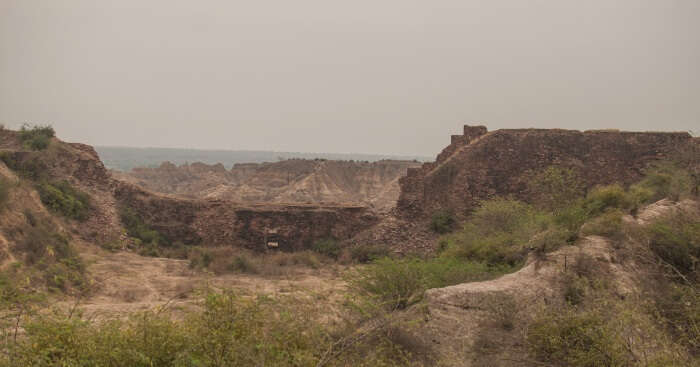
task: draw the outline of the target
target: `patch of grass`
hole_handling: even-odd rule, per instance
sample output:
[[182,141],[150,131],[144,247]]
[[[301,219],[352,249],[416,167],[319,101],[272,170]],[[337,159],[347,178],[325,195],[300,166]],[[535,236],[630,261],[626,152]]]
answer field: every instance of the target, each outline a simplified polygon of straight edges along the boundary
[[517,319],[519,309],[519,305],[513,296],[505,293],[499,293],[487,298],[485,307],[495,325],[505,331],[509,331],[514,330]]
[[548,365],[584,367],[609,366],[632,366],[632,359],[627,351],[625,341],[615,330],[611,328],[606,320],[594,312],[567,312],[562,314],[553,314],[544,316],[534,322],[530,327],[527,334],[528,349],[536,360]]
[[91,201],[89,195],[81,191],[76,189],[66,181],[60,181],[58,182],[43,182],[37,185],[37,189],[39,193],[41,201],[48,209],[65,217],[81,221],[85,221],[88,217],[91,209]]
[[243,298],[230,291],[206,294],[199,310],[190,313],[180,322],[160,312],[137,313],[126,319],[115,319],[96,322],[85,321],[59,313],[46,313],[32,317],[22,324],[24,332],[22,339],[3,338],[2,343],[13,353],[0,355],[0,366],[26,367],[31,366],[126,366],[141,367],[164,366],[199,366],[204,367],[227,366],[279,366],[300,367],[325,366],[418,366],[424,364],[412,361],[411,356],[399,342],[415,348],[414,342],[396,332],[384,332],[398,328],[382,327],[369,334],[357,331],[350,323],[339,329],[334,329],[318,321],[315,316],[320,310],[311,304],[285,298],[274,300],[268,297]]
[[436,233],[440,234],[444,234],[450,232],[453,228],[456,223],[456,220],[453,213],[449,210],[443,209],[444,210],[439,210],[434,213],[433,214],[430,221],[430,229]]
[[367,266],[358,268],[356,273],[349,278],[349,282],[354,290],[365,296],[369,297],[375,303],[390,311],[402,309],[414,304],[422,299],[425,289],[441,287],[471,281],[487,279],[497,274],[502,274],[504,270],[491,267],[483,263],[462,261],[455,258],[442,258],[424,259],[416,258],[394,259],[388,257],[376,260]]
[[20,129],[19,133],[19,137],[25,148],[33,150],[45,150],[50,144],[51,140],[55,135],[55,131],[51,125],[35,125],[31,126],[25,123]]
[[320,254],[337,260],[341,252],[341,248],[339,244],[335,239],[331,238],[320,240],[315,242],[312,247],[312,250]]
[[390,255],[390,250],[387,246],[383,245],[371,244],[364,244],[362,245],[355,246],[350,249],[350,258],[354,261],[360,263],[365,263],[373,261]]
[[241,255],[235,255],[230,261],[227,269],[231,272],[236,272],[254,274],[258,273],[258,269],[254,264],[249,257]]
[[45,223],[38,223],[34,226],[30,226],[23,229],[24,237],[18,241],[13,250],[24,255],[24,263],[38,270],[48,288],[66,292],[76,289],[81,293],[86,285],[86,268],[81,258],[70,243],[67,237],[58,233],[49,225]]
[[700,293],[694,286],[679,284],[672,284],[672,285],[658,289],[659,294],[654,297],[655,305],[656,310],[668,327],[669,331],[678,342],[688,347],[694,355],[700,355]]
[[188,257],[190,269],[207,270],[217,274],[237,273],[254,274],[264,276],[277,276],[290,273],[293,267],[300,266],[318,270],[324,263],[330,263],[332,259],[311,251],[289,252],[257,253],[244,249],[229,247],[214,247],[210,248],[200,247],[195,247],[190,249]]

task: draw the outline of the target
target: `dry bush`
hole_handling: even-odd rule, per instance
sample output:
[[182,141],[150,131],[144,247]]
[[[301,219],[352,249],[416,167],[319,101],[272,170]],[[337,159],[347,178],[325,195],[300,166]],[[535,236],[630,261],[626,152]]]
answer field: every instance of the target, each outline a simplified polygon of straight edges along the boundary
[[483,306],[484,316],[480,318],[474,341],[471,347],[471,358],[473,366],[484,367],[498,365],[507,365],[507,357],[514,353],[516,354],[520,352],[522,341],[523,328],[526,324],[526,320],[519,311],[522,307],[512,295],[505,293],[497,293],[486,298]]
[[331,263],[332,259],[323,256],[313,251],[287,252],[278,251],[265,253],[254,252],[249,250],[231,247],[202,248],[197,246],[189,251],[190,268],[197,269],[205,269],[218,274],[236,273],[251,274],[266,276],[280,276],[292,274],[294,270],[302,267],[306,268],[317,269],[321,268],[323,264]]

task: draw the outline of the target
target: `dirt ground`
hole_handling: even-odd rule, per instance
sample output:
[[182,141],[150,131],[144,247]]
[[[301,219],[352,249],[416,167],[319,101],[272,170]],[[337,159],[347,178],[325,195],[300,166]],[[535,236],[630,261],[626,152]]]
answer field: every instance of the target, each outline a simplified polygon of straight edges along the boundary
[[[94,283],[93,290],[88,297],[80,300],[78,305],[86,318],[97,319],[125,316],[130,313],[165,307],[175,310],[185,310],[194,307],[206,289],[229,289],[239,292],[242,296],[267,295],[291,295],[325,303],[331,306],[343,302],[347,285],[343,277],[347,267],[336,265],[324,266],[318,269],[301,266],[286,266],[279,276],[244,274],[230,274],[218,275],[189,268],[189,261],[164,258],[145,257],[126,251],[112,253],[96,249],[88,253],[83,252],[83,256],[88,264],[88,270]],[[71,302],[65,302],[68,307]]]

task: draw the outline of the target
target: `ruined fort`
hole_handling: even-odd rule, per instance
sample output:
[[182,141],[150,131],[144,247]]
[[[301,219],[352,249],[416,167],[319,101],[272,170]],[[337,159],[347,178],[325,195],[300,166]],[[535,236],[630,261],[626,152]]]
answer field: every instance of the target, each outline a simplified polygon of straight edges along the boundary
[[[431,162],[418,167],[416,163],[384,162],[363,165],[349,162],[334,164],[304,161],[244,166],[225,171],[219,166],[192,165],[187,167],[163,166],[159,169],[172,176],[193,171],[231,175],[246,175],[259,185],[269,176],[276,182],[284,179],[277,170],[277,166],[303,167],[304,181],[309,181],[308,174],[321,171],[327,176],[329,167],[339,171],[351,166],[357,172],[371,173],[360,181],[365,182],[358,193],[368,190],[366,182],[373,175],[384,175],[390,178],[374,181],[390,183],[399,172],[408,171],[399,181],[400,192],[393,211],[379,211],[366,202],[327,203],[242,201],[222,198],[190,198],[167,193],[159,193],[137,184],[116,179],[105,168],[93,148],[82,144],[68,143],[54,144],[46,154],[24,150],[13,132],[5,131],[0,142],[6,162],[10,162],[16,170],[38,169],[53,180],[67,180],[94,197],[95,211],[86,224],[78,229],[87,240],[107,241],[120,235],[119,208],[132,208],[150,226],[172,242],[180,242],[186,245],[230,246],[261,250],[271,247],[288,251],[304,249],[321,239],[333,238],[350,244],[369,241],[401,247],[412,238],[425,247],[433,246],[431,238],[422,222],[436,211],[447,209],[463,218],[482,200],[496,196],[512,196],[527,201],[527,180],[532,173],[552,165],[573,168],[586,186],[616,182],[627,184],[637,180],[650,162],[665,158],[677,148],[698,142],[687,133],[676,133],[524,129],[487,131],[485,126],[464,126],[464,135],[452,135],[450,144]],[[143,170],[149,174],[163,175],[156,170]]]
[[686,132],[625,132],[614,130],[581,131],[556,129],[505,129],[488,132],[486,127],[465,125],[463,135],[452,135],[450,144],[437,157],[435,162],[425,163],[419,168],[409,168],[406,176],[400,180],[401,193],[397,205],[397,215],[404,217],[423,217],[441,209],[448,209],[462,217],[466,215],[482,200],[496,196],[511,196],[527,201],[527,180],[535,172],[552,165],[574,169],[587,188],[597,184],[621,183],[628,184],[638,180],[649,163],[666,157],[680,147],[699,143]]

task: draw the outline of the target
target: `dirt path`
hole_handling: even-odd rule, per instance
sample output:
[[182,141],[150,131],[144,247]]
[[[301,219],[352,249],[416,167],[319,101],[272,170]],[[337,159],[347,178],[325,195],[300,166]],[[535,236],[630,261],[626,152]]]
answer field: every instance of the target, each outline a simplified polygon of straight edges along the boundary
[[292,295],[302,297],[313,297],[314,301],[333,303],[342,301],[346,284],[342,277],[343,268],[336,266],[330,266],[319,269],[296,267],[288,269],[283,276],[270,277],[242,274],[215,275],[189,269],[187,260],[145,257],[128,252],[86,254],[85,258],[90,265],[88,269],[95,282],[95,290],[90,297],[81,301],[80,307],[88,318],[107,318],[160,307],[167,304],[174,309],[187,309],[192,307],[203,291],[207,288],[237,290],[244,296],[260,294],[275,295]]

